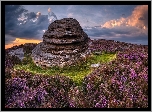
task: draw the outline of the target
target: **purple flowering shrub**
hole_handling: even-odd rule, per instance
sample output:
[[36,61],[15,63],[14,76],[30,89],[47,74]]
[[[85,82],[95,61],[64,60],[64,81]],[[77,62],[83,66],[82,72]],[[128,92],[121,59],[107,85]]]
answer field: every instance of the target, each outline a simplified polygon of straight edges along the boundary
[[20,64],[21,62],[21,61],[18,57],[13,55],[14,56],[6,55],[5,60],[5,68],[11,68],[16,64]]
[[6,108],[62,108],[69,107],[68,96],[68,92],[71,86],[75,84],[68,78],[67,77],[58,75],[54,76],[44,76],[41,74],[33,74],[23,71],[13,71],[12,73],[14,74],[12,78],[11,79],[7,79],[5,83],[5,104]]
[[10,75],[12,70],[13,72],[13,69],[14,65],[24,63],[22,64],[26,63],[25,64],[29,62],[29,60],[25,59],[22,61],[16,56],[12,55],[14,56],[9,55],[9,53],[11,50],[15,50],[19,48],[23,48],[24,52],[27,53],[31,53],[32,49],[38,44],[27,44],[23,45],[23,44],[18,46],[14,46],[11,48],[9,48],[5,50],[5,78],[10,78],[11,76]]
[[105,65],[104,64],[98,69],[86,77],[85,78],[84,82],[85,92],[86,99],[90,102],[92,107],[103,108],[144,108],[148,107],[148,67],[147,62],[145,65],[145,61],[148,62],[148,54],[144,51],[142,55],[141,52],[130,51],[130,55],[124,52],[122,52],[123,55],[118,54],[117,57],[118,57],[116,60],[109,63]]
[[[25,97],[22,97],[26,94],[24,94],[27,89],[28,89],[27,87],[27,83],[26,79],[16,78],[12,78],[14,79],[10,79],[6,80],[5,85],[5,103],[6,107],[9,107],[10,108],[15,106],[17,108],[19,106],[23,107],[21,106],[23,105],[24,107],[23,98]],[[21,102],[19,105],[20,100]],[[22,102],[21,100],[22,98]]]
[[6,56],[5,59],[5,79],[10,78],[11,78],[11,73],[13,70],[13,66],[16,64],[21,64],[21,63],[20,59],[16,56],[14,56],[4,55]]
[[[101,68],[95,71],[91,74],[85,78],[84,82],[85,90],[85,95],[88,102],[91,102],[92,107],[103,108],[146,108],[148,105],[148,79],[147,81],[148,74],[147,74],[144,72],[143,71],[138,74],[132,69],[126,69],[126,70],[118,68],[120,69],[118,71],[117,66],[115,66],[114,69],[109,69],[107,66],[107,69],[105,69]],[[141,78],[141,77],[145,77],[146,78]]]
[[48,102],[46,102],[46,105],[49,101],[50,103],[52,108],[62,108],[69,107],[68,96],[68,92],[71,86],[74,85],[75,85],[72,80],[67,77],[59,75],[54,75],[56,76],[51,76],[47,78],[45,77],[44,76],[43,80],[40,85],[43,86],[48,93],[49,97],[48,98]]
[[[127,46],[125,50],[119,46],[115,42],[115,47],[109,49],[109,51],[107,49],[108,45],[107,44],[113,45],[114,44],[109,44],[113,41],[108,41],[102,40],[100,41],[95,41],[91,44],[96,44],[89,47],[92,51],[117,52],[117,58],[117,59],[106,64],[102,64],[102,66],[84,78],[82,88],[72,88],[70,92],[69,93],[69,97],[70,107],[77,108],[131,108],[147,108],[148,106],[148,47],[146,46],[127,44],[124,43],[123,46]],[[119,49],[118,52],[115,48]]]
[[84,94],[83,89],[78,87],[79,86],[74,87],[72,86],[69,91],[68,94],[68,95],[69,108],[91,108],[89,106],[89,102],[87,102],[87,101]]
[[[6,56],[5,61],[5,107],[8,108],[147,108],[148,106],[148,46],[130,44],[121,42],[117,42],[110,40],[109,41],[101,39],[97,41],[92,39],[92,44],[88,47],[92,52],[99,51],[106,52],[117,53],[116,59],[108,63],[103,63],[99,68],[94,70],[91,74],[89,74],[85,77],[81,86],[76,86],[76,84],[70,79],[68,77],[57,74],[53,76],[49,75],[35,74],[21,70],[16,71],[12,69],[14,65],[20,63],[19,59],[16,57],[12,57],[8,55],[9,49],[6,50],[5,55]],[[31,53],[32,47],[31,48],[27,46],[23,46],[26,53]],[[19,48],[17,46],[11,49]],[[34,47],[35,45],[30,45]]]

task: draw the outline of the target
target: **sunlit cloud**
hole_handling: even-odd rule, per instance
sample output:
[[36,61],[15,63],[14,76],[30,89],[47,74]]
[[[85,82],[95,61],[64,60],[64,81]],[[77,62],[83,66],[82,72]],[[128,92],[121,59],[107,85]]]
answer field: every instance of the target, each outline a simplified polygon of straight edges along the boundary
[[[116,5],[112,6],[106,5],[96,5],[98,6],[90,5],[83,6],[77,5],[59,5],[61,6],[55,5],[57,6],[51,5],[44,6],[42,5],[38,6],[26,5],[23,7],[19,7],[15,5],[13,6],[7,6],[6,8],[7,10],[5,14],[5,44],[11,43],[12,44],[18,44],[18,42],[14,43],[13,43],[17,36],[21,39],[22,38],[33,39],[41,39],[44,33],[47,29],[50,23],[51,23],[55,20],[59,20],[66,17],[75,19],[78,21],[82,28],[87,34],[90,38],[103,38],[107,39],[112,38],[110,39],[117,38],[118,39],[123,38],[122,40],[127,38],[131,40],[134,38],[132,37],[138,37],[139,40],[144,39],[147,41],[148,35],[148,6],[146,5],[128,5],[120,6]],[[15,9],[19,10],[17,14]],[[134,41],[136,41],[135,38]],[[141,39],[139,38],[142,37]]]
[[35,15],[40,16],[41,14],[41,12],[37,12],[37,14]]
[[28,18],[23,17],[20,17],[19,16],[18,21],[23,21]]
[[57,20],[57,16],[51,11],[51,8],[48,8],[48,15],[49,23],[51,23],[56,20]]
[[136,27],[142,30],[147,30],[148,28],[148,5],[142,5],[140,6],[135,7],[135,8],[132,12],[131,16],[125,17],[127,18],[121,17],[120,19],[114,20],[116,19],[108,21],[101,26],[107,28],[112,28],[118,26],[131,26]]
[[41,12],[37,12],[36,16],[37,14],[37,19],[40,15],[41,17]]
[[73,13],[69,13],[67,16],[68,18],[72,18],[73,17]]
[[48,12],[51,12],[51,8],[48,8]]
[[25,17],[24,14],[21,14],[19,18],[16,19],[21,23],[17,23],[17,25],[21,25],[26,23],[26,21],[28,18],[29,17]]

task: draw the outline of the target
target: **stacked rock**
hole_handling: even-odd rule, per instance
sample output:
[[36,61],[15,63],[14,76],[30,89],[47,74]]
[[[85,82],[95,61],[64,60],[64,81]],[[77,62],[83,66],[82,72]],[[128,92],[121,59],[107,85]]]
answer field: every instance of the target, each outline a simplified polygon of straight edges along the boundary
[[61,67],[68,66],[75,64],[81,61],[87,57],[90,53],[88,49],[89,38],[85,32],[84,32],[79,23],[76,19],[70,18],[62,18],[64,19],[54,21],[54,22],[49,25],[48,30],[44,33],[43,38],[43,42],[40,43],[33,49],[32,54],[32,58],[35,63],[39,66],[48,67],[57,66]]

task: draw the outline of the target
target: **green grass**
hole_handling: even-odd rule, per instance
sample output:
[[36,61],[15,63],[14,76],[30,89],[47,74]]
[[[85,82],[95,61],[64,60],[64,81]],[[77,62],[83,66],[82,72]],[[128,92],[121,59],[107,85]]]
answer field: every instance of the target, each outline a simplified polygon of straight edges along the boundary
[[53,67],[45,69],[43,69],[35,65],[30,56],[26,56],[24,60],[23,59],[23,63],[19,65],[15,65],[14,68],[16,70],[23,70],[36,74],[50,75],[54,75],[58,74],[66,76],[73,80],[76,84],[81,85],[82,81],[86,75],[90,74],[92,71],[92,69],[90,67],[91,64],[104,63],[108,62],[115,59],[116,58],[116,54],[112,53],[113,54],[107,53],[109,54],[105,53],[100,54],[102,55],[93,55],[86,60],[86,62],[80,64],[75,66],[71,66],[62,68],[57,67]]

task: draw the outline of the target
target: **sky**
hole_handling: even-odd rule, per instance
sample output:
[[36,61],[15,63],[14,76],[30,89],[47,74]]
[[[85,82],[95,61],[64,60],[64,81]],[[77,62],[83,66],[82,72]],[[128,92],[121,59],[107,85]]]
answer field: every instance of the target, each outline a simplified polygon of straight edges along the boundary
[[91,39],[101,39],[114,40],[129,43],[137,44],[148,45],[148,5],[5,5],[5,48],[9,48],[15,45],[18,45],[26,43],[38,43],[43,41],[42,37],[43,37],[44,32],[48,29],[49,24],[55,20],[59,20],[63,18],[75,18],[80,24],[83,29]]

